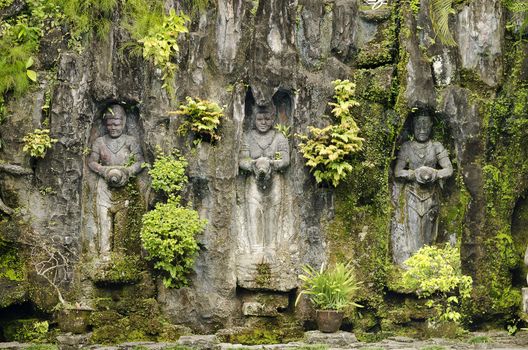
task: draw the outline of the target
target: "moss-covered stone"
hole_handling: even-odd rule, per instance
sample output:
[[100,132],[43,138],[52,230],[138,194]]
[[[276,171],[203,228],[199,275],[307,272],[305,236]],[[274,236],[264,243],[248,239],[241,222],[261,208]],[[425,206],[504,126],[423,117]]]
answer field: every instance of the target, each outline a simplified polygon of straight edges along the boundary
[[3,334],[4,338],[8,341],[29,342],[37,341],[42,341],[46,339],[46,335],[49,329],[49,322],[41,320],[32,318],[33,319],[20,319],[12,321],[2,326],[3,330]]
[[90,275],[91,273],[91,278],[95,283],[102,284],[133,284],[139,282],[141,279],[141,274],[146,265],[143,259],[137,255],[127,255],[115,252],[110,254],[110,259],[107,261],[93,261]]
[[389,64],[393,62],[396,51],[395,49],[396,37],[396,26],[395,19],[392,17],[379,25],[377,34],[374,40],[364,45],[360,50],[356,58],[357,66],[363,68],[371,68]]

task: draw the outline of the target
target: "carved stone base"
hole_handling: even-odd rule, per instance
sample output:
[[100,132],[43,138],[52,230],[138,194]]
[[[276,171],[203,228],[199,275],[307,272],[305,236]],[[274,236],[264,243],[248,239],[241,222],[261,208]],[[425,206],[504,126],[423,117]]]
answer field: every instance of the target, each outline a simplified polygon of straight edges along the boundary
[[248,316],[274,317],[279,316],[280,313],[288,308],[289,300],[289,296],[286,294],[273,294],[255,293],[244,297],[243,301],[242,310],[243,315]]
[[264,290],[286,292],[290,291],[296,288],[298,284],[295,268],[289,258],[282,255],[269,256],[264,253],[252,253],[250,254],[243,254],[239,256],[237,266],[237,282],[238,286],[250,290]]
[[528,287],[526,288],[522,288],[522,309],[524,313],[528,313]]

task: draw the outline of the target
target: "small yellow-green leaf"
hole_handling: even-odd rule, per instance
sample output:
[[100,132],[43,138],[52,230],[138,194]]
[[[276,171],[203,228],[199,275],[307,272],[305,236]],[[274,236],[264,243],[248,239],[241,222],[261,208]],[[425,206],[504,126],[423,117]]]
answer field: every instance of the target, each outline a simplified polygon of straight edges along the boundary
[[29,79],[34,82],[37,82],[37,73],[35,71],[31,70],[28,69],[26,72]]

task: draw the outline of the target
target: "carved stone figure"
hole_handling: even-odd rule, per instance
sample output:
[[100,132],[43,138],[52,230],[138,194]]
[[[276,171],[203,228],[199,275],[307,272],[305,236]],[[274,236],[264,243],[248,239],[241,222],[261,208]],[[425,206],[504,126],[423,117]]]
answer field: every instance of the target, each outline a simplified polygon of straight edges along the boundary
[[393,225],[392,239],[393,257],[395,263],[400,265],[423,246],[433,243],[436,239],[438,227],[439,197],[438,184],[444,179],[450,177],[453,173],[452,165],[447,152],[441,143],[429,140],[433,124],[432,118],[428,111],[420,111],[415,114],[413,121],[414,140],[405,142],[402,146],[398,155],[394,173],[397,180],[401,181],[400,186],[395,186],[399,192],[396,196],[396,210]]
[[289,146],[288,141],[284,135],[273,129],[275,114],[274,105],[268,106],[257,106],[255,113],[255,129],[249,131],[244,137],[240,153],[239,164],[240,168],[251,174],[247,178],[245,192],[247,203],[247,238],[251,252],[264,252],[269,255],[273,253],[277,242],[278,224],[279,224],[282,195],[282,177],[277,173],[289,166],[290,162]]
[[104,123],[107,133],[94,141],[92,145],[88,163],[89,168],[99,176],[96,186],[96,207],[97,243],[100,255],[106,257],[114,248],[114,235],[117,228],[126,226],[129,201],[126,196],[121,193],[120,189],[128,183],[130,178],[141,172],[141,165],[144,160],[139,141],[134,137],[123,133],[126,123],[126,113],[122,106],[116,104],[109,107],[104,114]]

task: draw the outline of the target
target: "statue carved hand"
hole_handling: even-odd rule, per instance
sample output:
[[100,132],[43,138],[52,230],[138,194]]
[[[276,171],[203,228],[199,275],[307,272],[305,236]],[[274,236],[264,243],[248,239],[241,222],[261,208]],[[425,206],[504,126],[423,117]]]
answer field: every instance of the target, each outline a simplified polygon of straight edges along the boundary
[[414,172],[416,179],[417,182],[421,184],[426,184],[435,182],[437,179],[437,175],[438,171],[435,169],[430,167],[424,166],[417,168]]
[[105,171],[104,176],[104,178],[108,185],[112,187],[122,187],[128,182],[129,176],[127,169],[123,167],[110,167]]
[[252,168],[255,175],[259,180],[264,180],[269,178],[271,174],[271,161],[269,158],[265,157],[261,157],[253,161],[252,164]]

